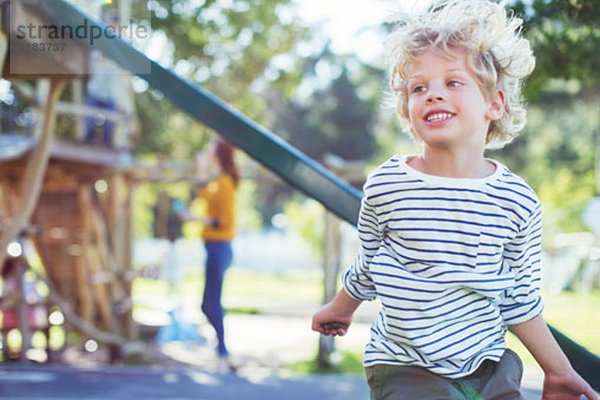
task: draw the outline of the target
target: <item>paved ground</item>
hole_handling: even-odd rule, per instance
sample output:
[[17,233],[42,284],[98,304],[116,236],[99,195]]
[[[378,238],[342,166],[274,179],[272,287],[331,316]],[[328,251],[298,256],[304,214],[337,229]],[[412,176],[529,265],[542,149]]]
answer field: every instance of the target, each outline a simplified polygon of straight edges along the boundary
[[[147,346],[146,353],[160,362],[160,366],[140,367],[106,366],[102,353],[86,354],[71,349],[62,356],[63,364],[46,366],[8,362],[0,364],[0,399],[54,400],[63,399],[115,400],[126,399],[211,400],[268,399],[368,400],[368,388],[363,375],[299,375],[293,372],[293,364],[315,357],[318,335],[309,330],[310,315],[317,305],[307,305],[284,316],[273,310],[262,315],[228,315],[226,321],[230,349],[239,368],[238,375],[223,375],[216,372],[212,332],[205,323],[200,328],[207,339],[204,344],[171,343],[161,347]],[[347,336],[336,341],[339,350],[360,351],[369,333],[369,323],[359,322],[353,325]],[[527,369],[524,378],[524,391],[529,399],[539,399],[542,378],[538,371]],[[370,310],[365,309],[365,320]]]
[[308,376],[283,378],[275,376],[252,377],[231,375],[216,375],[192,368],[181,369],[163,368],[157,370],[135,367],[86,370],[60,367],[50,368],[15,366],[1,366],[0,371],[0,398],[5,399],[50,400],[86,399],[93,400],[100,399],[129,400],[136,399],[198,400],[253,399],[270,400],[293,399],[326,399],[347,400],[368,399],[368,390],[362,378],[354,376]]

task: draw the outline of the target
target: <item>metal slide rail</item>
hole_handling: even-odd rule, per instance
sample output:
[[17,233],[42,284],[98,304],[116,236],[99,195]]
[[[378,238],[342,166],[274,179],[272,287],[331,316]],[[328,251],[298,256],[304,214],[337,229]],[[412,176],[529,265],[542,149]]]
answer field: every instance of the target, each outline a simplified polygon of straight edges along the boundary
[[[351,224],[356,225],[360,206],[361,193],[341,180],[304,154],[207,91],[186,81],[148,58],[121,39],[107,39],[103,37],[95,42],[94,47],[129,71],[133,72],[141,70],[144,65],[151,64],[150,74],[136,74],[154,88],[160,91],[178,107],[202,123],[210,127],[233,143],[294,187],[323,204],[326,208]],[[600,390],[600,358],[591,353],[556,330],[551,328],[554,335],[576,369],[596,390]],[[73,6],[61,0],[43,0],[44,5],[51,10],[51,17],[59,24],[68,25],[87,17],[91,25],[100,25]]]

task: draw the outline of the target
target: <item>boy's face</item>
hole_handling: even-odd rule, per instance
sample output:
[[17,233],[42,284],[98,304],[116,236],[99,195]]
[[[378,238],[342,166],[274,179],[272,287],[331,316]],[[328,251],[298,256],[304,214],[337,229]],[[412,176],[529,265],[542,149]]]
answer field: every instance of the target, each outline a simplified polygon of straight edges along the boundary
[[485,147],[488,128],[491,121],[499,119],[503,114],[505,102],[503,91],[497,90],[493,95],[491,100],[486,99],[481,89],[477,78],[467,63],[467,53],[463,51],[456,51],[455,58],[449,59],[437,52],[429,49],[418,54],[415,61],[407,66],[408,110],[410,126],[416,136],[420,138],[426,146],[434,148],[459,149],[481,153]]

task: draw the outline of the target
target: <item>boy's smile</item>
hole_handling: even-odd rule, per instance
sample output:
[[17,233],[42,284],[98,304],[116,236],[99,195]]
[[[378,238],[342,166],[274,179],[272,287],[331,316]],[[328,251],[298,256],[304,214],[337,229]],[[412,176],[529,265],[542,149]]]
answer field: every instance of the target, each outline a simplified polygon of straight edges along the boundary
[[441,125],[445,123],[451,119],[455,115],[449,112],[443,111],[432,110],[426,114],[424,119],[428,125],[435,126]]
[[459,149],[481,153],[485,147],[487,133],[490,122],[501,117],[504,107],[504,95],[498,90],[491,102],[486,99],[474,73],[468,65],[466,52],[457,50],[454,57],[450,59],[435,51],[428,49],[418,54],[414,62],[410,63],[407,68],[408,88],[408,110],[411,129],[423,141],[425,146],[430,148]]

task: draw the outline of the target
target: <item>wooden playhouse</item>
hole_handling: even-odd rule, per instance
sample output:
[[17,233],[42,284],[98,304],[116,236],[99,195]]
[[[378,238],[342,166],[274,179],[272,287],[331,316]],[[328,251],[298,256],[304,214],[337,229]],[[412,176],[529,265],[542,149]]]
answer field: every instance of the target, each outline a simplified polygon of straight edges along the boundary
[[[132,93],[123,84],[123,98],[127,104],[118,112],[94,108],[83,104],[83,88],[89,73],[89,48],[73,47],[58,58],[53,53],[39,54],[34,60],[9,41],[17,23],[26,25],[31,21],[52,23],[51,16],[43,6],[43,2],[18,2],[13,5],[11,19],[6,18],[9,3],[4,2],[0,11],[3,23],[0,39],[0,63],[3,67],[3,78],[11,82],[11,87],[30,102],[29,113],[34,113],[36,122],[28,132],[0,132],[0,266],[12,255],[6,253],[8,245],[18,239],[36,252],[40,266],[36,269],[37,279],[46,282],[49,292],[46,305],[59,308],[66,317],[65,327],[114,346],[123,344],[135,335],[131,316],[132,190],[133,182],[129,171],[133,163],[130,139],[134,129]],[[113,147],[104,147],[80,142],[86,119],[100,116],[115,122]],[[49,65],[39,70],[54,72],[45,74],[32,73],[22,68],[23,62]],[[69,124],[79,133],[69,139],[65,139],[61,128]],[[28,329],[26,322],[20,322],[26,344]],[[22,295],[16,307],[26,307],[26,298]],[[15,119],[22,115],[15,112]],[[55,123],[62,118],[63,124]]]

